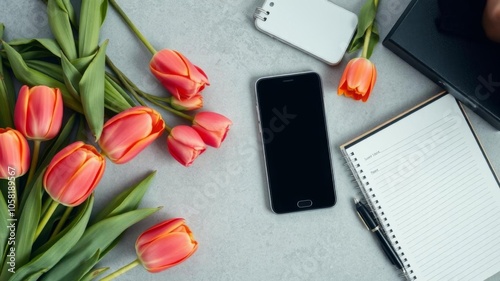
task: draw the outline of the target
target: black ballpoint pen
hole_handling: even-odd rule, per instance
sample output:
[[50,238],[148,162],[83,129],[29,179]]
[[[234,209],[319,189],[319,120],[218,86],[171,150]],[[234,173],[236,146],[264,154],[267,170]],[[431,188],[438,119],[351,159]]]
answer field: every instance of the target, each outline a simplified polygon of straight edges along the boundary
[[360,218],[367,228],[369,230],[375,234],[381,245],[381,246],[393,265],[394,264],[398,269],[400,269],[405,273],[405,269],[401,261],[381,230],[380,227],[372,217],[369,210],[358,200],[354,199],[356,210]]

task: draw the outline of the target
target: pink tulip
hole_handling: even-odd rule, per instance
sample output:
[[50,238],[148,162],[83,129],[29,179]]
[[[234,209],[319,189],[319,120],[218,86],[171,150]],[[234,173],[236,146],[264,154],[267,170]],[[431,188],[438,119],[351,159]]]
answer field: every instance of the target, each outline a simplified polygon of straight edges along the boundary
[[201,112],[196,114],[193,121],[193,127],[198,133],[206,144],[215,147],[219,147],[225,138],[229,129],[232,124],[231,120],[220,114],[212,112]]
[[116,115],[107,121],[104,125],[102,134],[98,142],[103,152],[113,163],[122,164],[128,162],[144,149],[163,133],[165,128],[165,124],[160,114],[156,111],[148,107],[142,106],[138,106],[126,110]]
[[80,204],[85,201],[95,188],[101,179],[105,169],[105,158],[92,146],[79,141],[69,145],[56,154],[51,161],[46,170],[43,179],[43,185],[48,194],[52,197],[53,200],[63,205],[72,207]]
[[180,218],[174,218],[160,223],[150,228],[141,234],[138,238],[135,246],[137,255],[139,260],[146,270],[153,273],[162,271],[181,263],[191,256],[197,250],[198,244],[194,239],[193,235],[190,229],[185,223],[184,219]]
[[173,108],[179,110],[189,111],[199,109],[203,107],[203,99],[202,95],[198,94],[195,95],[189,99],[185,100],[179,100],[174,97],[173,96],[170,102],[170,103]]
[[153,74],[174,97],[179,100],[187,100],[200,93],[209,83],[208,79],[203,70],[193,64],[185,57],[180,53],[174,50],[164,49],[155,54],[150,62],[150,69]]
[[167,139],[167,143],[168,149],[171,154],[178,162],[187,167],[191,165],[196,158],[206,150],[206,146],[199,134],[191,127],[184,125],[174,127],[171,131]]
[[16,128],[27,138],[31,140],[36,140],[40,141],[52,139],[57,135],[61,127],[63,112],[63,100],[60,90],[56,88],[51,88],[43,85],[30,88],[25,85],[20,89],[14,112],[14,121]]
[[9,128],[0,128],[0,179],[16,178],[25,174],[28,170],[30,166],[30,151],[28,143],[24,136],[19,131]]

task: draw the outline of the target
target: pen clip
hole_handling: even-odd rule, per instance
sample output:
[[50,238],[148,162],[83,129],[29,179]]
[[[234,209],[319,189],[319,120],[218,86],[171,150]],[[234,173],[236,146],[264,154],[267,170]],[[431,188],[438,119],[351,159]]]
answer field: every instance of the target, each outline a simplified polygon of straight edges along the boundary
[[356,212],[358,216],[362,222],[364,226],[365,226],[367,230],[371,230],[370,229],[362,217],[359,212]]

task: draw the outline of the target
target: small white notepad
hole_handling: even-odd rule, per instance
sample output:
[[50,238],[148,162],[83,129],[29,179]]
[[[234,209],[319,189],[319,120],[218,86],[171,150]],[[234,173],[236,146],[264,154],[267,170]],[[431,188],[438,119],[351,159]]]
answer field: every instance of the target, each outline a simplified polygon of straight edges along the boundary
[[500,187],[499,182],[466,117],[463,109],[451,95],[445,94],[428,101],[342,146],[341,149],[367,200],[370,204],[390,241],[400,257],[411,280],[483,280],[500,271]]

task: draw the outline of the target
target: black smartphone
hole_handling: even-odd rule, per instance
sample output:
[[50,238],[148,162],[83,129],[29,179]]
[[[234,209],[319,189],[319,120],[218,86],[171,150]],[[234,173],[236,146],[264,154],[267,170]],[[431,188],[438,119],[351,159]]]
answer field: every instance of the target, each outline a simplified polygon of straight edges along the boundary
[[332,163],[331,161],[323,98],[322,83],[319,75],[314,71],[258,78],[255,86],[257,105],[257,112],[262,140],[270,201],[272,211],[276,213],[283,213],[329,207],[334,206],[336,199]]

